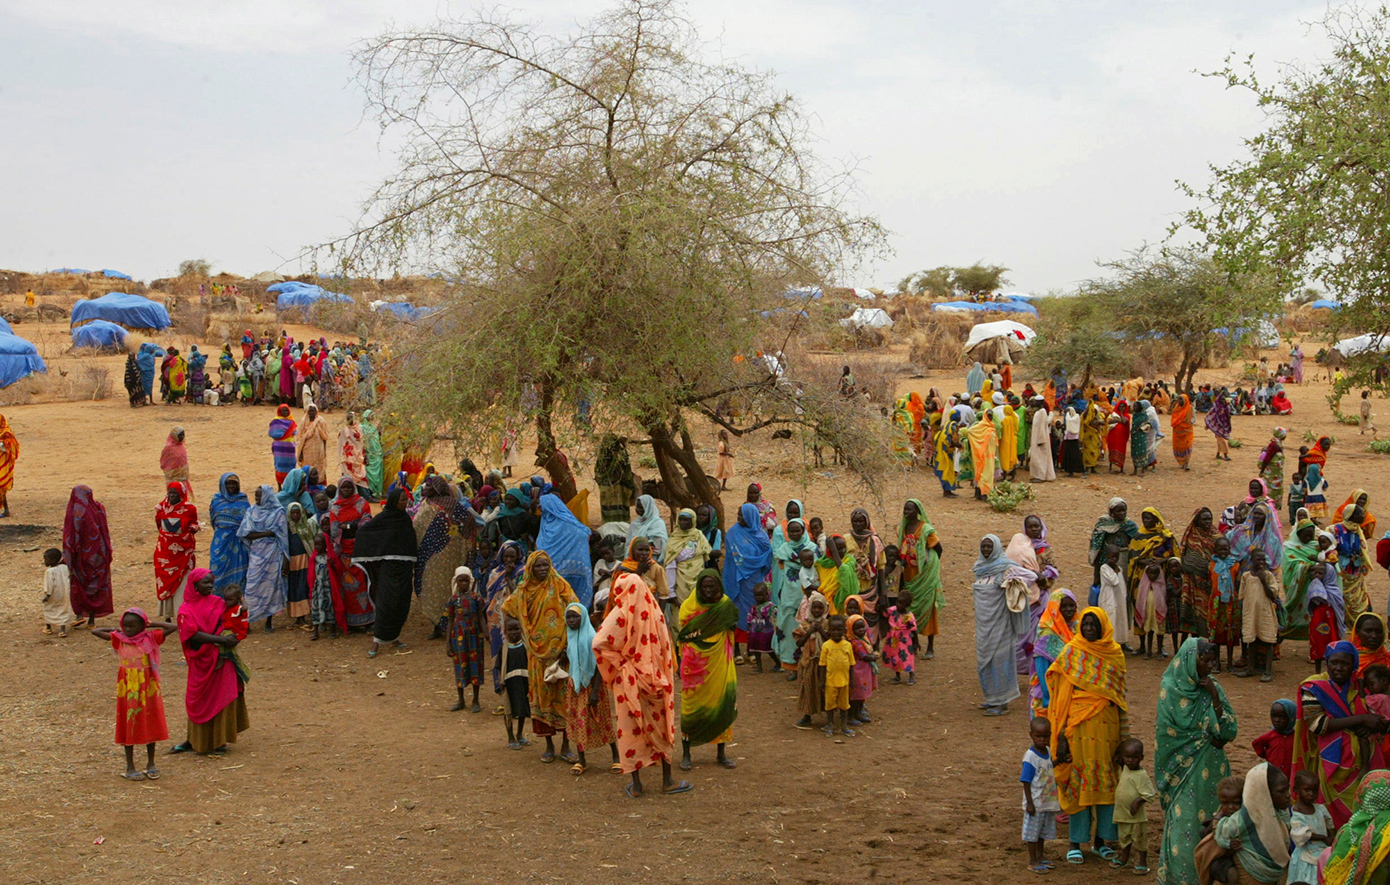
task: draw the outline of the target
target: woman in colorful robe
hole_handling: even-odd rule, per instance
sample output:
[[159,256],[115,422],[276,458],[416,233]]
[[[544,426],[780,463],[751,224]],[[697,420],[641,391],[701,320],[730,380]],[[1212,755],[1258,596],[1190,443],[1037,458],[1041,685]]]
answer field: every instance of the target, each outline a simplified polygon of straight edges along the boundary
[[214,534],[209,549],[209,564],[215,580],[214,588],[220,591],[229,586],[245,587],[248,562],[247,548],[238,535],[245,514],[250,507],[249,497],[240,489],[239,479],[235,473],[224,473],[219,481],[219,491],[211,499],[208,511]]
[[73,487],[65,515],[62,539],[63,561],[69,568],[70,604],[80,627],[84,616],[88,627],[93,626],[95,618],[113,614],[111,571],[113,554],[105,507],[95,500],[92,490],[87,485]]
[[681,690],[682,771],[691,769],[690,748],[694,745],[716,743],[716,761],[721,767],[733,769],[737,765],[725,755],[725,746],[732,736],[731,727],[737,716],[737,675],[734,663],[734,641],[738,610],[724,593],[721,574],[713,569],[704,569],[696,578],[694,591],[688,595],[680,607],[677,640],[680,664]]
[[200,528],[196,508],[189,502],[186,485],[178,482],[169,482],[165,497],[157,507],[155,515],[158,535],[153,556],[160,619],[167,621],[175,616],[183,601],[181,597],[186,577],[196,565],[196,535]]

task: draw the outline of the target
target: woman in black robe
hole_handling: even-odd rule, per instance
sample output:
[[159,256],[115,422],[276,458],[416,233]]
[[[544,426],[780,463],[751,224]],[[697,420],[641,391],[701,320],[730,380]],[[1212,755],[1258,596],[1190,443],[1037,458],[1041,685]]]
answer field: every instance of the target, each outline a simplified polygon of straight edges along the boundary
[[393,487],[388,495],[385,507],[378,516],[360,525],[357,531],[353,562],[363,564],[368,570],[374,592],[375,614],[372,645],[368,657],[375,657],[383,643],[392,643],[399,649],[407,646],[400,638],[401,630],[409,614],[414,583],[414,574],[418,551],[417,539],[412,522],[405,508],[400,488]]

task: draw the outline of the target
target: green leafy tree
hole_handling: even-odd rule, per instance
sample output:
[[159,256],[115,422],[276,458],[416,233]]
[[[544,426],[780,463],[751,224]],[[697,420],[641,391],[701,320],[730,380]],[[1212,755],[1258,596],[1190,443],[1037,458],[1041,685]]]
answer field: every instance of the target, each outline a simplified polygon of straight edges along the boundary
[[207,260],[201,259],[191,259],[180,262],[178,269],[178,276],[209,276],[211,272],[211,264]]
[[1390,16],[1385,7],[1367,8],[1352,4],[1330,12],[1321,25],[1332,48],[1330,58],[1313,66],[1285,66],[1278,80],[1269,83],[1256,76],[1252,57],[1214,73],[1232,88],[1246,91],[1266,115],[1265,129],[1246,139],[1244,156],[1227,165],[1213,168],[1206,187],[1182,186],[1197,203],[1183,221],[1203,236],[1218,262],[1238,273],[1269,272],[1284,291],[1294,293],[1312,279],[1345,303],[1336,320],[1341,326],[1381,334],[1390,333],[1390,201],[1385,198],[1390,176]]
[[902,293],[939,298],[950,297],[954,292],[952,282],[953,268],[942,266],[909,275],[900,282],[898,288]]
[[977,263],[968,267],[956,267],[942,266],[910,274],[900,282],[898,288],[902,293],[939,298],[949,297],[959,292],[975,298],[996,291],[1009,282],[1004,276],[1009,269],[1001,266],[985,265]]
[[850,173],[831,169],[813,155],[806,115],[768,74],[701,58],[701,44],[679,7],[666,0],[626,0],[564,38],[549,36],[499,14],[385,34],[365,44],[356,57],[372,113],[405,141],[398,171],[378,187],[352,234],[322,247],[321,260],[338,262],[351,276],[385,276],[387,270],[441,270],[457,280],[456,296],[388,369],[394,383],[387,407],[404,427],[437,429],[477,451],[518,416],[532,422],[538,439],[536,458],[565,494],[576,487],[562,451],[594,427],[645,436],[673,505],[719,504],[692,441],[690,419],[701,414],[739,435],[773,425],[800,425],[842,450],[852,469],[867,478],[880,469],[882,424],[860,404],[796,382],[797,367],[758,357],[781,350],[804,322],[802,304],[782,297],[789,286],[821,284],[883,240],[878,224],[849,210]]
[[1093,375],[1114,376],[1125,374],[1130,361],[1124,343],[1113,332],[1115,327],[1113,305],[1100,293],[1082,291],[1072,296],[1047,298],[1036,303],[1041,312],[1035,328],[1038,334],[1027,351],[1025,364],[1043,373],[1049,373],[1059,367],[1082,376],[1081,389],[1086,389]]

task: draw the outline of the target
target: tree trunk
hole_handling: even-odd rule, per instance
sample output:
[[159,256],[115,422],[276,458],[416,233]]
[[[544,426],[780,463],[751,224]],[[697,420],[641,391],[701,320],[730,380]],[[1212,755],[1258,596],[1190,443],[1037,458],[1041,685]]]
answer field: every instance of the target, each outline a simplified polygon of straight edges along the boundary
[[688,432],[683,426],[678,429],[655,422],[646,428],[665,490],[665,500],[673,514],[681,508],[694,508],[707,503],[713,507],[721,526],[725,526],[722,502],[713,482],[707,475],[700,464]]
[[537,444],[535,455],[535,465],[544,469],[549,475],[557,493],[567,503],[577,495],[577,484],[566,458],[560,452],[553,432],[552,419],[554,400],[553,389],[546,378],[539,383],[540,404],[536,416]]

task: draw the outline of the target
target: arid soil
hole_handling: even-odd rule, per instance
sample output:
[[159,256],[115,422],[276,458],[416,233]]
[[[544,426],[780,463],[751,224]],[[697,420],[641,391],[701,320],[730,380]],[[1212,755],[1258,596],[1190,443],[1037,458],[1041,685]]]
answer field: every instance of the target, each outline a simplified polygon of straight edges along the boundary
[[[980,536],[991,531],[1007,541],[1030,511],[1045,518],[1061,565],[1061,586],[1086,590],[1085,552],[1090,528],[1113,494],[1129,500],[1131,513],[1156,505],[1179,535],[1198,506],[1225,507],[1242,496],[1257,454],[1277,422],[1289,428],[1292,453],[1306,429],[1339,437],[1328,466],[1334,507],[1357,485],[1369,490],[1374,511],[1390,499],[1381,457],[1365,451],[1354,429],[1333,424],[1319,383],[1290,390],[1296,414],[1285,418],[1236,418],[1234,461],[1215,463],[1211,436],[1200,429],[1192,472],[1177,471],[1165,440],[1155,476],[1096,476],[1047,484],[1015,514],[997,514],[967,496],[943,501],[936,480],[923,471],[887,483],[888,498],[865,501],[848,476],[802,468],[800,444],[759,439],[740,444],[739,482],[757,479],[779,508],[796,496],[833,531],[845,531],[854,506],[868,505],[884,538],[894,538],[902,499],[920,496],[944,542],[947,607],[935,661],[918,663],[916,687],[884,686],[868,705],[876,720],[847,741],[795,729],[795,686],[742,668],[733,772],[714,767],[712,747],[697,748],[690,794],[630,800],[601,763],[576,779],[562,763],[542,765],[539,748],[509,752],[500,716],[448,712],[455,690],[442,643],[427,641],[423,615],[412,614],[409,651],[368,660],[365,636],[312,643],[297,629],[252,634],[241,649],[255,675],[246,692],[253,725],[225,758],[161,755],[159,782],[124,782],[121,749],[112,744],[115,660],[108,647],[80,631],[66,639],[40,635],[41,548],[57,544],[68,492],[75,483],[90,484],[108,508],[115,551],[116,610],[137,604],[153,611],[153,509],[163,490],[158,454],[171,425],[186,427],[196,502],[203,509],[222,471],[239,472],[244,489],[273,480],[266,428],[271,408],[127,407],[120,383],[123,358],[110,355],[111,399],[5,407],[23,448],[9,521],[0,522],[0,689],[4,741],[0,749],[0,851],[11,881],[376,883],[469,881],[904,882],[996,883],[1026,876],[1017,771],[1028,739],[1022,703],[1003,719],[978,714],[969,579]],[[1228,750],[1238,773],[1253,763],[1249,741],[1269,728],[1268,706],[1310,672],[1303,643],[1289,643],[1273,686],[1221,676],[1240,718],[1240,736]],[[1138,659],[1129,664],[1130,725],[1152,750],[1154,707],[1164,661]],[[174,739],[182,736],[184,672],[176,641],[169,641],[161,672]],[[1082,868],[1061,864],[1052,878],[1083,883],[1113,882],[1112,871],[1092,857]],[[962,387],[961,373],[937,373],[910,386]],[[1385,598],[1386,578],[1378,569],[1370,584],[1377,609]],[[1162,816],[1152,808],[1155,849]],[[70,357],[51,365],[76,370]],[[202,561],[211,530],[199,540]]]

